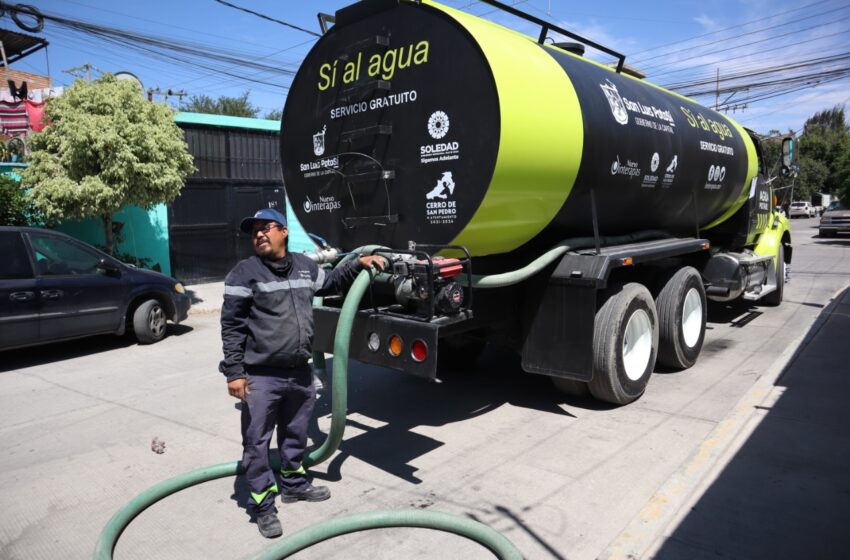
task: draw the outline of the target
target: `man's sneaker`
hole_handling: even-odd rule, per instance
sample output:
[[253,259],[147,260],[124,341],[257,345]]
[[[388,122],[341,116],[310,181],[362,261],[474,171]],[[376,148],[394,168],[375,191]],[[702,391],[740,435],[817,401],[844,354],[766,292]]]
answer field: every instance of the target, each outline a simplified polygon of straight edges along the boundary
[[270,538],[275,538],[282,535],[282,527],[275,513],[269,513],[258,516],[256,522],[260,533],[263,537]]
[[297,492],[283,493],[281,497],[283,503],[293,503],[299,501],[317,502],[326,500],[330,498],[330,492],[328,488],[323,486],[312,486],[309,482],[305,489]]

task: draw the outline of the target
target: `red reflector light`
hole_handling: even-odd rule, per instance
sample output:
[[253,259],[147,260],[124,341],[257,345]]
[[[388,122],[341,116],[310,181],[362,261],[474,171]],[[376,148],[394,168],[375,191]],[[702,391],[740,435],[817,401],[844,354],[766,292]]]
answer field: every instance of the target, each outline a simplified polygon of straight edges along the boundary
[[413,342],[411,349],[411,356],[415,362],[423,362],[427,358],[428,350],[427,344],[423,340],[418,339]]

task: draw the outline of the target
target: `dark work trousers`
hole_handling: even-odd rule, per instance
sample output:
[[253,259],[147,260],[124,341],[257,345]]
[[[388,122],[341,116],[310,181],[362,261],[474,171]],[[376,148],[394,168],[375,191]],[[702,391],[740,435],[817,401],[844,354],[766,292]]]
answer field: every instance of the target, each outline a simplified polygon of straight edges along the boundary
[[277,425],[277,441],[281,465],[281,486],[284,493],[298,492],[307,485],[306,473],[302,465],[307,439],[308,426],[315,404],[315,393],[310,366],[303,366],[295,369],[281,370],[279,375],[258,375],[248,374],[248,393],[242,407],[241,421],[243,444],[243,463],[251,496],[251,509],[257,515],[276,511],[274,504],[274,495],[278,490],[276,478],[269,461],[269,448],[273,430]]

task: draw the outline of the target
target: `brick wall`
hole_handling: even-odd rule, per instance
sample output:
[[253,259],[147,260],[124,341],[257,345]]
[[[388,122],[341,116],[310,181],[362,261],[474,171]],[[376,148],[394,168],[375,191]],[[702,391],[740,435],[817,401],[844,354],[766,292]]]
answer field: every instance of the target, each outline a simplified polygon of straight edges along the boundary
[[0,66],[0,92],[4,91],[8,92],[7,80],[13,80],[19,88],[22,82],[27,82],[29,90],[40,89],[46,89],[51,87],[51,81],[49,77],[33,74],[12,68],[5,69]]

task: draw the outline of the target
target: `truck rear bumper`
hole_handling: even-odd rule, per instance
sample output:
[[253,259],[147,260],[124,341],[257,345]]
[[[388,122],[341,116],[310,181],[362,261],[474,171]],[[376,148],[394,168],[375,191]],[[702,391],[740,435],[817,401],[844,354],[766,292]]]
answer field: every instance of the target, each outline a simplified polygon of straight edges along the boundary
[[[471,312],[462,313],[455,317],[444,317],[427,322],[376,313],[371,310],[363,310],[358,312],[350,339],[349,357],[362,362],[403,371],[410,374],[433,380],[436,376],[439,330],[471,318]],[[313,350],[332,353],[340,311],[337,307],[314,307],[315,330]],[[419,361],[412,356],[412,344],[418,340],[425,344],[427,354],[424,360]],[[389,340],[394,334],[402,339],[402,352],[398,357],[389,353]],[[379,343],[378,348],[370,349],[369,340],[373,333],[377,336]]]

